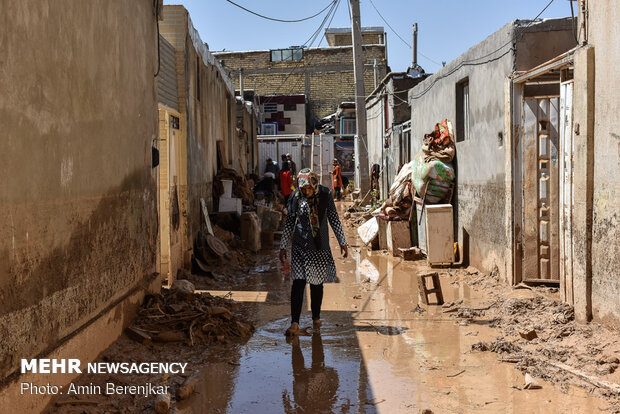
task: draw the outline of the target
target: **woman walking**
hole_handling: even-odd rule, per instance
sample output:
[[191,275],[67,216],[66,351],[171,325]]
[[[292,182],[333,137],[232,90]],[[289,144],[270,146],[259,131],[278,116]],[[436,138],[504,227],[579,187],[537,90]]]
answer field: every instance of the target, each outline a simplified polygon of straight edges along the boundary
[[348,254],[348,248],[332,195],[327,188],[318,184],[318,177],[308,168],[300,170],[298,177],[298,189],[291,195],[288,205],[288,213],[281,241],[280,260],[284,265],[287,255],[287,250],[291,247],[291,276],[293,280],[291,292],[291,325],[286,332],[286,336],[299,335],[299,320],[301,312],[306,282],[310,284],[310,296],[313,324],[313,329],[318,330],[321,324],[320,313],[323,294],[323,283],[337,282],[336,270],[329,244],[328,221],[334,231],[344,259]]

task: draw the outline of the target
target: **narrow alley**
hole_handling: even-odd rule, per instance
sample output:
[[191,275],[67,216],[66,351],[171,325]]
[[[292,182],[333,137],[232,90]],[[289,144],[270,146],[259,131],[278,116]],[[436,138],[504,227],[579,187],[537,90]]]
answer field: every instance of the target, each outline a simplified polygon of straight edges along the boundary
[[0,20],[0,110],[3,147],[0,158],[0,414],[405,413],[620,413],[620,162],[620,93],[616,69],[620,61],[620,4],[614,0],[544,0],[413,3],[409,0],[325,0],[310,2],[231,0],[105,0],[6,0]]
[[[528,353],[513,354],[509,351],[481,352],[476,345],[504,337],[497,316],[474,310],[497,306],[497,299],[512,300],[542,298],[559,304],[557,289],[506,289],[496,295],[489,295],[489,291],[499,289],[496,283],[483,286],[475,284],[480,275],[452,269],[440,278],[446,304],[460,304],[458,314],[445,306],[420,306],[414,275],[428,267],[422,262],[390,257],[385,251],[370,251],[359,247],[360,239],[349,229],[352,255],[340,261],[333,234],[331,242],[338,269],[339,283],[326,285],[321,330],[313,331],[307,296],[300,324],[307,330],[299,337],[285,338],[284,333],[290,322],[290,280],[282,274],[275,250],[264,250],[244,264],[250,270],[230,273],[214,269],[212,276],[188,275],[198,291],[219,295],[240,303],[257,329],[247,343],[216,345],[195,355],[193,350],[181,346],[181,353],[193,361],[190,377],[197,377],[193,395],[175,404],[176,412],[286,413],[301,412],[383,413],[404,412],[463,412],[594,413],[617,407],[619,400],[604,392],[594,392],[592,384],[561,372],[549,381],[536,380],[541,389],[526,389],[523,374],[506,355],[521,358]],[[80,412],[121,411],[149,411],[153,398],[137,398],[122,402],[90,395],[97,408],[76,404]],[[109,361],[140,360],[154,349],[123,337],[102,358]],[[606,331],[586,345],[599,345],[599,353],[617,354],[620,350],[620,334]],[[76,407],[69,404],[76,397],[66,397],[50,412],[73,413]],[[160,346],[156,354],[165,360],[180,350],[168,344]],[[509,347],[527,343],[517,335],[505,338]],[[93,376],[77,379],[81,385],[92,384]],[[162,378],[154,376],[134,382],[160,382]],[[544,368],[547,359],[543,352],[539,365]],[[575,354],[593,352],[574,347]],[[552,340],[551,335],[539,344]],[[119,377],[99,381],[116,381]]]

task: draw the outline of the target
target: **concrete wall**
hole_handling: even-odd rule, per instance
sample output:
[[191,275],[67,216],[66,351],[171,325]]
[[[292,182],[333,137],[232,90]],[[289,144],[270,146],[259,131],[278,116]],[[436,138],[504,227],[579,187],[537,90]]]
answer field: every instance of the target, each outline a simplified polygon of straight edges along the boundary
[[[0,41],[4,56],[0,73],[0,127],[3,132],[3,149],[0,153],[0,235],[0,376],[6,384],[7,377],[18,369],[19,358],[31,358],[51,351],[151,278],[154,272],[157,243],[156,176],[151,167],[151,145],[157,134],[157,108],[154,75],[157,69],[156,20],[153,4],[151,0],[92,2],[24,0],[6,7],[0,18]],[[82,336],[80,345],[91,350],[102,350],[105,344]],[[120,332],[110,330],[110,337],[115,338]]]
[[[411,116],[411,110],[408,104],[408,91],[421,80],[408,77],[403,73],[394,73],[387,76],[366,101],[367,109],[367,134],[369,167],[376,163],[380,165],[382,169],[380,180],[380,198],[387,198],[391,184],[397,172],[401,157],[400,136],[394,132],[393,125],[408,121]],[[389,145],[385,147],[387,138]],[[387,110],[387,122],[385,113]]]
[[[193,25],[186,9],[182,6],[164,6],[164,19],[160,26],[160,33],[176,49],[179,109],[184,118],[186,145],[186,158],[184,167],[187,172],[187,187],[184,196],[186,201],[184,214],[187,218],[186,242],[189,251],[203,221],[200,199],[204,199],[210,212],[215,211],[212,196],[213,179],[218,169],[218,148],[220,152],[221,168],[233,168],[239,171],[242,161],[237,155],[241,152],[242,144],[236,132],[236,103],[232,81],[207,49]],[[188,252],[183,263],[189,264]]]
[[258,120],[258,114],[254,108],[253,103],[247,101],[243,102],[237,100],[236,115],[237,113],[237,136],[240,143],[239,161],[242,171],[238,172],[245,174],[255,173],[257,171],[258,161],[257,157],[258,151],[258,142],[256,138],[257,134]]
[[528,27],[529,22],[511,22],[413,88],[410,93],[412,132],[412,155],[421,148],[423,135],[431,131],[436,123],[445,118],[451,119],[456,129],[456,84],[466,78],[469,82],[470,116],[470,139],[456,143],[457,153],[454,163],[457,173],[457,186],[453,200],[456,207],[456,219],[459,243],[465,242],[470,264],[486,271],[497,271],[503,280],[511,280],[511,221],[505,212],[510,211],[510,180],[507,180],[506,159],[512,155],[505,150],[503,137],[508,136],[506,129],[504,91],[506,77],[515,70],[529,69],[565,51],[572,46],[568,40],[572,36],[569,23],[564,19],[535,23]]
[[[214,53],[218,60],[223,60],[226,69],[230,71],[232,79],[238,83],[238,68],[244,68],[244,88],[253,89],[257,95],[265,96],[271,94],[283,95],[304,94],[308,97],[309,116],[319,119],[335,112],[341,102],[355,100],[352,50],[351,46],[304,49],[304,60],[293,62],[270,62],[270,51],[226,52]],[[369,45],[363,47],[365,60],[364,74],[365,88],[368,94],[374,88],[374,74],[373,65],[374,59],[378,59],[380,80],[387,74],[387,59],[385,45]]]
[[[593,151],[591,163],[593,192],[592,193],[591,276],[591,299],[592,313],[594,318],[620,328],[620,265],[617,259],[620,242],[620,182],[617,177],[620,165],[620,86],[618,82],[617,64],[620,60],[620,28],[616,23],[620,18],[620,9],[617,2],[612,0],[588,1],[589,22],[587,30],[588,42],[592,47],[589,65],[575,66],[575,87],[577,91],[577,81],[584,82],[591,80],[589,86],[595,91],[590,107],[575,107],[575,122],[580,124],[581,132],[585,125],[587,130],[588,116],[593,117]],[[584,141],[583,131],[575,140]]]
[[[383,157],[384,135],[385,131],[384,108],[384,99],[383,94],[379,93],[366,101],[367,133],[368,156],[369,172],[371,169],[372,165],[377,164],[381,166],[384,166]],[[385,196],[381,184],[380,187],[380,197],[384,198]]]

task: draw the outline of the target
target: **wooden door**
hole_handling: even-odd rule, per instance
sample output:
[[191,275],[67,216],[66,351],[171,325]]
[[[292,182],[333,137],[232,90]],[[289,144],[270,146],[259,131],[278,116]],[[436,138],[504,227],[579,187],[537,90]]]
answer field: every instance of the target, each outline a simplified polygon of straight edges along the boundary
[[572,96],[573,92],[573,81],[561,83],[560,110],[560,257],[559,261],[560,273],[560,290],[562,300],[570,304],[574,304],[573,281],[573,254],[572,231],[572,212],[574,200],[574,189],[573,180],[574,174],[573,159],[574,149]]
[[559,137],[558,131],[559,121],[559,99],[555,97],[541,97],[539,98],[526,98],[523,102],[522,147],[522,196],[523,226],[521,234],[522,246],[522,280],[526,282],[550,282],[559,283],[559,181],[558,157]]

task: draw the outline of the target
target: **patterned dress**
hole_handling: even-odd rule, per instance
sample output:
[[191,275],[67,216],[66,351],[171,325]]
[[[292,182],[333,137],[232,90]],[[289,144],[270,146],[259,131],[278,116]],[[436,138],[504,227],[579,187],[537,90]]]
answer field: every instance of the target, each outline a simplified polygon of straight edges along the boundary
[[321,247],[317,248],[312,237],[309,216],[309,207],[307,201],[303,198],[298,199],[297,214],[288,214],[281,240],[281,248],[288,249],[292,246],[291,263],[291,278],[296,279],[302,279],[311,284],[333,283],[338,281],[335,265],[329,245],[328,221],[331,226],[341,247],[347,244],[333,198],[330,194],[326,212],[320,224],[320,235]]

